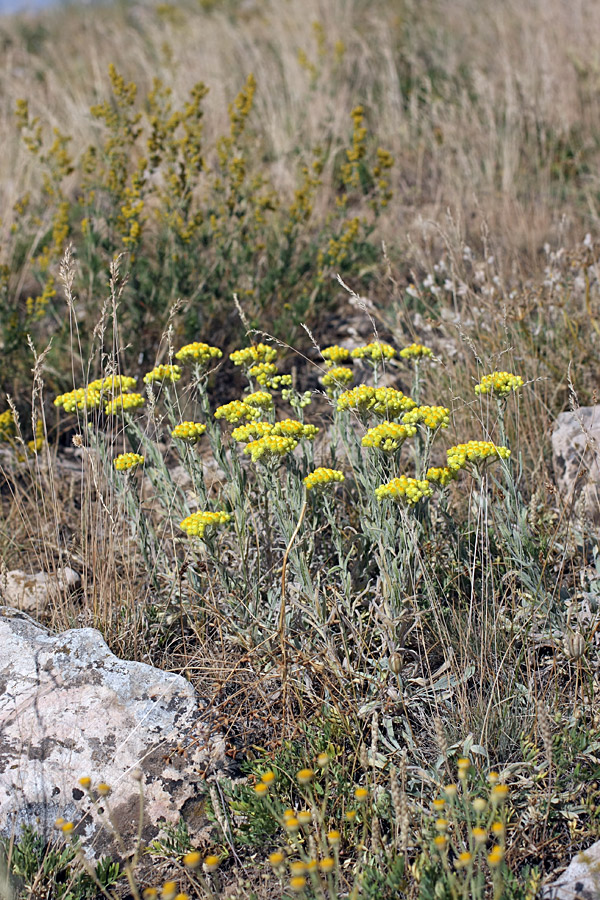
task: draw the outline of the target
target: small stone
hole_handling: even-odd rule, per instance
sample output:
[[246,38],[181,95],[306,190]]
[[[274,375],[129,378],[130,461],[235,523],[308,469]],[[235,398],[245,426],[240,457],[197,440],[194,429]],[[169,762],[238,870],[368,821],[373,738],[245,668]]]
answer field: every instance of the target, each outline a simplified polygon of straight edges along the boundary
[[0,576],[0,593],[5,604],[33,615],[40,615],[46,611],[49,605],[53,602],[62,594],[68,593],[77,587],[81,581],[78,573],[69,567],[60,567],[53,573],[41,572],[29,574],[21,570],[8,571]]

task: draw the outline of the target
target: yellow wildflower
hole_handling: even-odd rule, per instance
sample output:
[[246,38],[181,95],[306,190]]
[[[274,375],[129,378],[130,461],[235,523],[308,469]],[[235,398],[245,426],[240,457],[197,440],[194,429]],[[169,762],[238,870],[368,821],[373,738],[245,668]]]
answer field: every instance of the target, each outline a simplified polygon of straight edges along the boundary
[[329,396],[333,396],[337,390],[351,383],[354,377],[353,369],[343,366],[335,366],[327,371],[321,379],[321,383],[326,389]]
[[401,475],[388,483],[379,487],[375,490],[375,494],[378,500],[389,499],[406,502],[409,505],[414,505],[424,498],[430,497],[433,493],[428,481],[416,479]]
[[266,391],[256,391],[243,397],[243,402],[253,407],[256,407],[264,411],[268,411],[273,409],[273,402],[272,395]]
[[159,365],[146,374],[143,379],[144,383],[149,384],[158,381],[165,381],[176,382],[181,379],[181,368],[177,365],[172,365]]
[[217,419],[225,419],[231,423],[236,423],[243,419],[255,419],[259,418],[260,414],[259,410],[254,408],[243,401],[235,400],[227,404],[221,406],[216,409],[214,416]]
[[328,366],[333,366],[338,363],[348,361],[351,357],[351,351],[338,345],[333,345],[322,350],[321,355]]
[[234,365],[243,367],[249,369],[258,363],[271,363],[277,358],[277,349],[261,343],[259,343],[230,353],[230,358]]
[[207,429],[205,424],[189,421],[185,421],[176,426],[171,433],[172,437],[176,439],[181,440],[189,444],[196,444]]
[[416,425],[421,423],[426,427],[432,430],[439,428],[446,428],[449,424],[449,409],[441,406],[419,406],[411,410],[404,415],[402,419],[403,423],[407,425]]
[[265,463],[280,459],[284,456],[292,451],[297,445],[298,441],[292,438],[270,434],[256,440],[249,442],[244,449],[244,453],[250,454],[253,462],[261,461]]
[[89,385],[87,388],[79,388],[58,396],[54,399],[54,405],[58,407],[62,406],[66,412],[71,413],[77,410],[85,410],[99,408],[101,401],[101,396],[100,391]]
[[122,471],[136,468],[144,463],[144,456],[135,453],[129,452],[128,453],[120,454],[114,459],[114,466],[117,471]]
[[413,409],[416,405],[414,401],[406,396],[400,391],[393,388],[375,388],[363,384],[342,393],[338,399],[337,406],[337,411],[355,410],[362,415],[372,412],[380,417],[389,420],[397,418],[400,413]]
[[479,384],[475,385],[475,394],[491,394],[497,397],[502,398],[506,397],[511,391],[515,391],[522,387],[524,382],[521,376],[506,372],[497,371],[483,377]]
[[284,419],[274,424],[272,434],[287,437],[291,437],[297,440],[304,438],[310,440],[314,439],[319,430],[317,427],[311,424],[304,424],[296,420],[290,419]]
[[123,375],[112,375],[104,378],[94,380],[87,385],[88,390],[114,394],[117,393],[123,394],[128,393],[135,387],[137,381],[136,377]]
[[394,358],[396,354],[396,350],[389,344],[382,342],[376,341],[360,347],[355,348],[351,353],[352,358],[357,358],[362,359],[366,358],[374,362],[380,361],[384,359],[388,360]]
[[362,439],[362,445],[366,447],[377,449],[387,453],[392,453],[400,449],[403,443],[407,438],[415,435],[416,431],[416,427],[409,425],[402,425],[394,422],[384,421],[376,427],[369,429]]
[[304,483],[307,490],[311,490],[315,488],[320,488],[332,483],[341,482],[345,480],[345,476],[341,471],[323,467],[319,467],[304,478]]
[[491,442],[485,441],[469,441],[469,442],[452,447],[447,450],[448,467],[453,470],[458,470],[464,468],[471,463],[475,465],[478,463],[499,458],[506,459],[510,456],[510,450],[502,446],[498,446]]
[[145,399],[138,393],[131,393],[118,396],[106,404],[105,411],[107,415],[121,413],[138,408],[144,405]]
[[205,532],[208,527],[215,527],[219,525],[225,524],[230,521],[231,515],[221,511],[217,512],[205,511],[201,511],[192,514],[185,518],[180,524],[180,528],[190,536],[195,536],[203,538]]
[[273,433],[274,426],[270,423],[262,421],[255,421],[247,424],[238,426],[232,432],[232,438],[236,441],[246,443],[262,438]]
[[214,361],[221,358],[223,354],[220,349],[202,342],[194,342],[184,346],[175,354],[175,358],[184,363],[198,363],[206,368]]
[[457,471],[449,468],[450,467],[430,467],[426,474],[426,480],[436,483],[443,487],[447,486],[452,480],[456,478]]
[[399,354],[401,358],[408,359],[412,359],[431,358],[433,355],[433,351],[429,348],[419,343],[412,343],[412,344],[402,349]]

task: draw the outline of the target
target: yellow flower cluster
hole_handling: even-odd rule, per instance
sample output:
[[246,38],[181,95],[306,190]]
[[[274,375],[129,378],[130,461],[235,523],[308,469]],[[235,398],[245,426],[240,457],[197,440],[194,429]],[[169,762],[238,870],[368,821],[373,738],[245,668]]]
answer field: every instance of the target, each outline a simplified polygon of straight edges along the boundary
[[480,383],[475,386],[475,394],[492,394],[501,398],[506,397],[511,391],[515,391],[523,386],[524,381],[521,376],[506,372],[497,371],[483,377]]
[[221,358],[223,354],[220,349],[202,342],[193,342],[184,346],[175,354],[175,358],[184,363],[193,362],[199,363],[204,366],[208,366],[213,361]]
[[128,452],[129,453],[119,454],[114,460],[114,466],[116,470],[120,471],[133,469],[144,463],[145,457],[136,453]]
[[277,367],[274,363],[268,362],[262,362],[254,365],[249,369],[248,374],[251,377],[256,378],[256,380],[261,386],[272,389],[292,385],[292,376],[288,374],[277,375]]
[[349,349],[334,345],[321,350],[321,355],[329,367],[339,363],[347,361],[352,357]]
[[391,453],[396,452],[407,438],[415,435],[417,429],[412,425],[402,425],[398,423],[388,421],[384,421],[376,427],[369,429],[362,439],[362,446],[380,450],[387,453]]
[[274,361],[277,356],[277,349],[261,343],[259,343],[230,353],[230,358],[234,365],[243,367],[248,369],[259,363],[270,363]]
[[351,354],[352,357],[361,359],[366,358],[374,362],[380,361],[384,359],[388,360],[394,358],[396,354],[396,350],[389,344],[382,342],[372,342],[368,344],[354,349]]
[[183,441],[189,444],[196,444],[200,439],[206,430],[206,425],[190,421],[186,421],[177,425],[171,433],[172,437]]
[[243,443],[247,443],[264,437],[273,433],[273,426],[270,422],[257,421],[236,427],[232,432],[232,438],[236,441]]
[[401,358],[408,359],[414,359],[429,358],[433,357],[433,351],[429,348],[419,343],[412,343],[412,344],[402,349],[399,354]]
[[268,411],[273,409],[273,402],[272,395],[266,391],[257,391],[247,395],[243,398],[243,402],[252,407],[255,407],[264,411]]
[[190,536],[195,536],[203,538],[206,528],[225,524],[230,521],[231,515],[221,511],[217,512],[205,511],[201,511],[192,514],[185,518],[180,524],[180,528]]
[[332,483],[345,481],[345,476],[341,471],[323,467],[319,467],[304,478],[304,483],[306,487],[307,491],[316,488],[320,488]]
[[123,375],[112,375],[102,379],[96,379],[88,384],[87,389],[92,391],[116,393],[126,394],[135,387],[137,380],[135,377]]
[[243,452],[249,454],[254,462],[262,461],[266,463],[282,457],[294,450],[298,443],[298,441],[292,438],[270,434],[256,440],[249,442]]
[[100,391],[89,386],[86,388],[79,388],[58,396],[54,399],[54,405],[58,407],[62,406],[66,412],[71,413],[78,409],[81,410],[99,408],[101,401],[101,396]]
[[12,409],[9,408],[0,415],[0,441],[5,441],[15,434],[16,429],[14,415]]
[[231,423],[236,423],[243,419],[249,420],[258,418],[260,414],[259,410],[254,408],[246,403],[239,400],[234,400],[227,404],[221,406],[216,409],[214,416],[217,419],[225,419]]
[[389,420],[397,418],[400,413],[413,409],[416,405],[414,401],[404,395],[401,391],[391,388],[376,388],[365,385],[360,385],[350,390],[343,392],[338,399],[337,410],[341,411],[353,409],[363,415],[369,412]]
[[449,423],[449,409],[441,406],[419,406],[408,412],[402,418],[403,423],[407,425],[415,425],[421,423],[431,430],[448,427]]
[[414,505],[424,498],[430,497],[433,492],[427,480],[420,480],[403,475],[393,479],[388,483],[379,487],[375,490],[375,494],[378,500],[388,499],[405,502],[409,505]]
[[157,366],[145,375],[143,379],[144,383],[149,384],[158,381],[165,381],[176,382],[181,379],[181,368],[177,365],[166,364],[166,365],[161,364]]
[[145,399],[138,393],[132,393],[130,394],[124,394],[115,398],[106,405],[105,409],[106,415],[120,413],[138,408],[144,405]]
[[320,429],[312,424],[304,424],[296,420],[290,419],[286,419],[274,424],[272,433],[279,436],[290,437],[298,440],[305,438],[309,440],[313,440]]
[[510,455],[510,450],[503,446],[498,446],[491,442],[485,441],[469,441],[469,442],[452,447],[447,450],[448,468],[455,470],[462,469],[470,463],[476,464],[487,460],[496,458],[507,459]]
[[343,366],[335,366],[328,370],[321,379],[321,383],[327,390],[328,396],[333,396],[336,389],[347,385],[351,383],[354,377],[353,369]]
[[458,471],[447,467],[433,467],[429,468],[426,474],[426,478],[428,481],[438,483],[441,487],[445,487],[451,481],[456,477]]

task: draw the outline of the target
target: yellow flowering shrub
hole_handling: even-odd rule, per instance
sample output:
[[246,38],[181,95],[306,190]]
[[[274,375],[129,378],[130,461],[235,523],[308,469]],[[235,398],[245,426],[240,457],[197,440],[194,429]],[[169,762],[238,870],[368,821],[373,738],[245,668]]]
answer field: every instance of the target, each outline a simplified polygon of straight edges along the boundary
[[510,455],[510,450],[506,447],[502,446],[498,446],[491,442],[487,441],[473,441],[468,442],[451,447],[447,451],[448,469],[457,470],[464,468],[470,464],[478,464],[489,460],[500,459],[508,459]]
[[145,404],[145,398],[138,393],[131,393],[117,396],[106,404],[105,411],[107,415],[112,415],[140,408]]
[[204,367],[208,367],[213,362],[223,357],[222,351],[218,348],[205,343],[196,341],[185,345],[175,354],[175,358],[184,363],[196,363]]
[[403,475],[393,479],[388,483],[377,488],[375,492],[376,497],[380,501],[387,499],[406,503],[408,505],[414,505],[423,499],[430,497],[433,492],[427,480],[421,480]]
[[217,512],[207,511],[200,511],[187,516],[180,524],[180,528],[184,531],[191,537],[198,537],[203,538],[207,528],[213,528],[227,523],[232,519],[231,515],[222,511]]
[[176,382],[181,379],[181,368],[177,365],[166,364],[157,366],[145,375],[143,379],[144,383],[149,384],[159,381]]
[[374,362],[393,359],[396,354],[396,350],[390,345],[383,342],[377,341],[355,348],[351,353],[352,358],[359,359],[367,359]]
[[304,482],[307,491],[317,488],[322,488],[328,485],[338,483],[346,480],[342,471],[324,467],[318,467],[304,478]]
[[385,421],[373,428],[369,429],[362,439],[362,446],[380,450],[386,453],[393,453],[400,449],[406,439],[416,434],[416,428],[412,425],[406,425],[388,421]]
[[450,411],[448,408],[439,406],[418,406],[406,413],[402,418],[403,423],[407,425],[413,425],[422,424],[427,428],[433,431],[439,428],[447,428],[449,424],[449,417]]
[[120,454],[113,461],[114,466],[117,471],[131,470],[143,464],[145,460],[144,456],[133,452],[126,453]]
[[236,423],[243,419],[252,420],[260,418],[260,410],[240,400],[234,400],[227,404],[221,405],[215,411],[213,416],[217,419],[224,419],[231,423]]
[[282,459],[286,455],[295,449],[299,441],[293,438],[270,434],[256,440],[249,442],[244,449],[244,452],[251,456],[253,462],[259,462],[268,463]]
[[176,426],[171,433],[172,437],[189,444],[196,444],[207,429],[205,424],[189,421],[184,421]]
[[512,392],[517,390],[523,386],[524,382],[521,376],[506,372],[497,371],[483,377],[479,383],[474,388],[476,394],[491,394],[502,399]]

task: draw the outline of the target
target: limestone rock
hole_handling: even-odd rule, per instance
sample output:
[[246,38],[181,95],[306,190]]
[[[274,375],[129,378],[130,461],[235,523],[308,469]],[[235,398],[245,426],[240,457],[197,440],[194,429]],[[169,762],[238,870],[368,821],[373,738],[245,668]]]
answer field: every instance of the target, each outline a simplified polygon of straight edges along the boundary
[[201,785],[206,772],[224,761],[224,742],[212,736],[199,710],[199,700],[192,686],[183,678],[138,662],[120,660],[111,653],[99,632],[89,627],[54,635],[21,612],[0,606],[0,833],[7,835],[31,823],[48,837],[58,816],[75,823],[85,845],[96,857],[115,850],[98,810],[80,788],[78,778],[89,775],[94,785],[103,780],[113,788],[108,803],[114,820],[129,847],[137,830],[140,785],[131,774],[141,771],[144,796],[144,839],[149,840],[158,834],[162,822],[177,823],[181,814],[191,823],[191,833],[207,824],[202,815]]
[[600,900],[600,840],[586,850],[577,854],[563,874],[553,883],[544,888],[541,896],[546,900]]
[[56,573],[41,572],[29,574],[19,570],[8,571],[0,576],[0,594],[6,604],[34,615],[41,615],[58,596],[76,588],[80,582],[79,574],[69,567],[57,568]]
[[581,495],[585,505],[586,512],[594,522],[600,522],[600,404],[592,407],[582,407],[573,411],[560,413],[556,420],[552,435],[553,462],[555,475],[558,486],[566,502],[570,503]]

